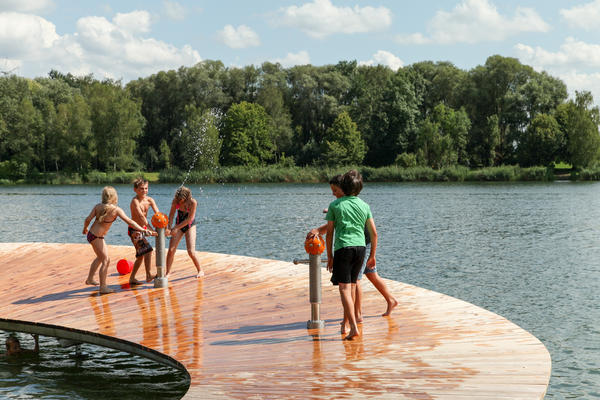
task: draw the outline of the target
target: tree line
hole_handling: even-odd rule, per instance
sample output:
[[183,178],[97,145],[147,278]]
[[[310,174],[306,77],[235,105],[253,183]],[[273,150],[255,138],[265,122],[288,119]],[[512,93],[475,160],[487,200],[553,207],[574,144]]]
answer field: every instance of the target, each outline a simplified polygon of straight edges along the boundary
[[418,62],[395,71],[383,66],[360,66],[354,61],[342,61],[335,65],[283,67],[269,62],[241,68],[225,67],[222,62],[207,60],[194,66],[165,71],[126,83],[51,71],[48,77],[29,79],[12,75],[0,77],[0,178],[18,179],[40,172],[71,172],[183,169],[210,169],[219,166],[306,165],[423,166],[438,169],[453,166],[476,168],[505,165],[544,166],[561,161],[583,168],[595,164],[600,156],[599,113],[590,92],[578,92],[569,100],[566,85],[559,79],[520,63],[517,59],[493,55],[484,64],[467,71],[446,62]]

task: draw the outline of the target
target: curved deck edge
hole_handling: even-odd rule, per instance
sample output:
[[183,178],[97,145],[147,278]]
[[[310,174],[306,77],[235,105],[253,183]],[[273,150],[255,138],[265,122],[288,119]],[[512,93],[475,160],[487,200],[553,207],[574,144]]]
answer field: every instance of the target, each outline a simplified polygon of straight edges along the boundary
[[183,364],[172,357],[137,343],[132,342],[115,337],[105,335],[98,333],[51,324],[14,320],[4,318],[0,318],[0,330],[42,335],[42,336],[66,339],[76,342],[86,343],[125,352],[143,357],[182,371],[190,378],[189,373]]

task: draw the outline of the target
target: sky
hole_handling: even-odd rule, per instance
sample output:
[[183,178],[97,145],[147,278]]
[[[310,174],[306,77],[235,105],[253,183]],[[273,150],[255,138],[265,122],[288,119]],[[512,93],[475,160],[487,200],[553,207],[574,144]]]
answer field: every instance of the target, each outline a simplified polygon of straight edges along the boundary
[[258,66],[266,61],[278,62],[285,67],[307,64],[318,66],[353,60],[366,65],[385,65],[395,70],[419,61],[449,61],[461,69],[468,70],[484,63],[489,56],[497,54],[517,58],[523,63],[562,79],[566,83],[571,95],[577,90],[592,91],[596,104],[600,103],[600,0],[427,0],[415,1],[393,0],[222,0],[218,1],[190,0],[0,0],[0,73],[31,77],[46,76],[51,69],[76,75],[92,74],[99,79],[109,78],[120,79],[124,83],[165,70],[193,65],[206,59],[222,61],[226,67]]

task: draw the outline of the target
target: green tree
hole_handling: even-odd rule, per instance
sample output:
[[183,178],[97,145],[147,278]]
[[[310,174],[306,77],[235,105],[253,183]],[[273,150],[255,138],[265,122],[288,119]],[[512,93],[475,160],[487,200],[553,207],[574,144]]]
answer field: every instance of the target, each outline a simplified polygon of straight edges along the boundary
[[221,133],[223,139],[223,143],[220,160],[223,165],[245,165],[252,166],[263,165],[273,158],[274,147],[269,134],[270,118],[261,105],[245,102],[232,105],[223,118]]
[[417,152],[416,154],[418,163],[433,168],[439,168],[454,165],[457,160],[457,155],[453,148],[452,138],[448,135],[443,134],[439,123],[435,122],[428,118],[421,125],[417,134]]
[[52,139],[51,156],[56,172],[60,169],[71,171],[86,171],[90,169],[92,161],[95,156],[95,145],[93,141],[89,107],[84,98],[80,95],[75,95],[69,102],[58,105],[54,134]]
[[533,119],[525,134],[524,135],[519,147],[519,159],[522,166],[548,165],[557,159],[561,147],[564,141],[564,135],[561,131],[558,123],[552,115],[544,114],[537,114]]
[[333,126],[327,130],[324,139],[322,154],[323,161],[327,164],[336,166],[362,163],[366,151],[364,142],[356,124],[352,120],[350,116],[347,112],[342,112],[335,120]]
[[437,124],[441,136],[448,136],[451,140],[451,148],[456,158],[456,162],[464,165],[468,165],[468,156],[466,150],[468,138],[468,134],[471,124],[470,120],[464,109],[455,110],[447,106],[440,102],[433,110],[430,117],[431,121]]
[[86,95],[91,114],[92,129],[97,157],[97,167],[102,170],[129,170],[137,167],[134,153],[136,146],[136,138],[141,135],[144,124],[144,120],[141,114],[141,103],[131,99],[129,95],[121,86],[119,82],[109,81],[103,82],[95,82],[86,89]]
[[171,168],[172,166],[172,160],[171,151],[165,139],[162,139],[159,148],[159,162],[161,167],[164,168]]
[[279,87],[273,86],[267,86],[259,89],[256,102],[263,107],[270,117],[270,130],[271,140],[275,147],[276,154],[280,157],[284,154],[291,154],[293,151],[293,132],[291,126],[291,116],[285,104],[284,95],[283,91]]
[[296,154],[300,164],[310,164],[319,156],[312,151],[306,151],[310,149],[315,149],[314,144],[322,142],[327,127],[331,126],[336,118],[343,110],[343,103],[350,86],[349,79],[333,66],[316,67],[309,65],[291,67],[288,71],[288,77],[289,91],[288,95],[289,103],[288,107],[292,115],[292,125],[296,130],[294,149],[304,149]]
[[415,149],[416,118],[419,114],[417,97],[408,72],[401,69],[394,73],[391,69],[381,66],[360,66],[352,76],[352,84],[349,95],[349,111],[352,118],[356,123],[365,140],[368,149],[365,158],[366,164],[375,166],[388,165],[393,163],[397,154]]
[[574,167],[586,167],[598,160],[600,151],[600,138],[598,128],[600,121],[600,112],[597,106],[593,106],[593,98],[590,92],[585,91],[583,92],[576,92],[576,98],[560,105],[556,111],[556,119],[566,139],[566,143],[562,150],[561,155],[562,160],[572,164]]
[[[497,165],[516,162],[514,142],[518,142],[520,135],[529,124],[529,116],[524,105],[524,100],[520,88],[530,80],[534,73],[533,68],[521,64],[517,59],[496,55],[488,58],[483,66],[478,66],[469,72],[469,76],[465,84],[464,105],[473,125],[473,131],[470,136],[469,151],[472,155],[474,166],[489,158],[489,144],[495,142],[493,165]],[[497,129],[489,128],[490,118],[495,115],[498,124]],[[490,132],[495,135],[496,131],[499,136],[491,138],[487,137]]]

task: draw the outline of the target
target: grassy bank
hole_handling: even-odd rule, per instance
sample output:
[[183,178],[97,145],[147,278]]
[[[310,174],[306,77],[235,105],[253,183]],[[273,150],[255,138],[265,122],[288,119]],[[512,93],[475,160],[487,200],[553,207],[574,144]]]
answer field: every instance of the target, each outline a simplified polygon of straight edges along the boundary
[[[349,166],[336,168],[324,167],[291,167],[267,166],[258,168],[238,167],[220,168],[208,171],[192,171],[187,177],[186,182],[199,184],[210,183],[282,183],[287,182],[306,183],[327,182],[332,176],[346,172],[349,168],[355,168],[359,170],[366,182],[451,182],[486,181],[549,181],[554,180],[553,169],[544,167],[521,168],[517,166],[505,166],[471,170],[461,166],[445,168],[438,170],[425,167],[404,168],[393,166],[375,168],[371,167],[353,167]],[[159,181],[165,183],[181,183],[186,176],[186,172],[175,170],[163,170],[159,176]]]
[[555,178],[586,181],[600,181],[600,167],[586,169],[565,174],[560,170],[549,167],[537,167],[523,168],[516,166],[491,167],[472,170],[461,166],[450,167],[437,170],[425,167],[402,168],[397,166],[390,166],[377,168],[352,166],[338,167],[304,167],[271,165],[262,167],[221,167],[211,170],[188,172],[175,169],[164,170],[160,172],[106,172],[92,171],[85,174],[71,173],[40,173],[15,182],[0,178],[0,184],[130,184],[137,176],[143,176],[152,183],[180,183],[184,181],[192,184],[225,183],[316,183],[327,182],[332,176],[343,173],[352,168],[358,169],[366,182],[479,182],[483,181],[494,182],[521,181],[553,181]]

